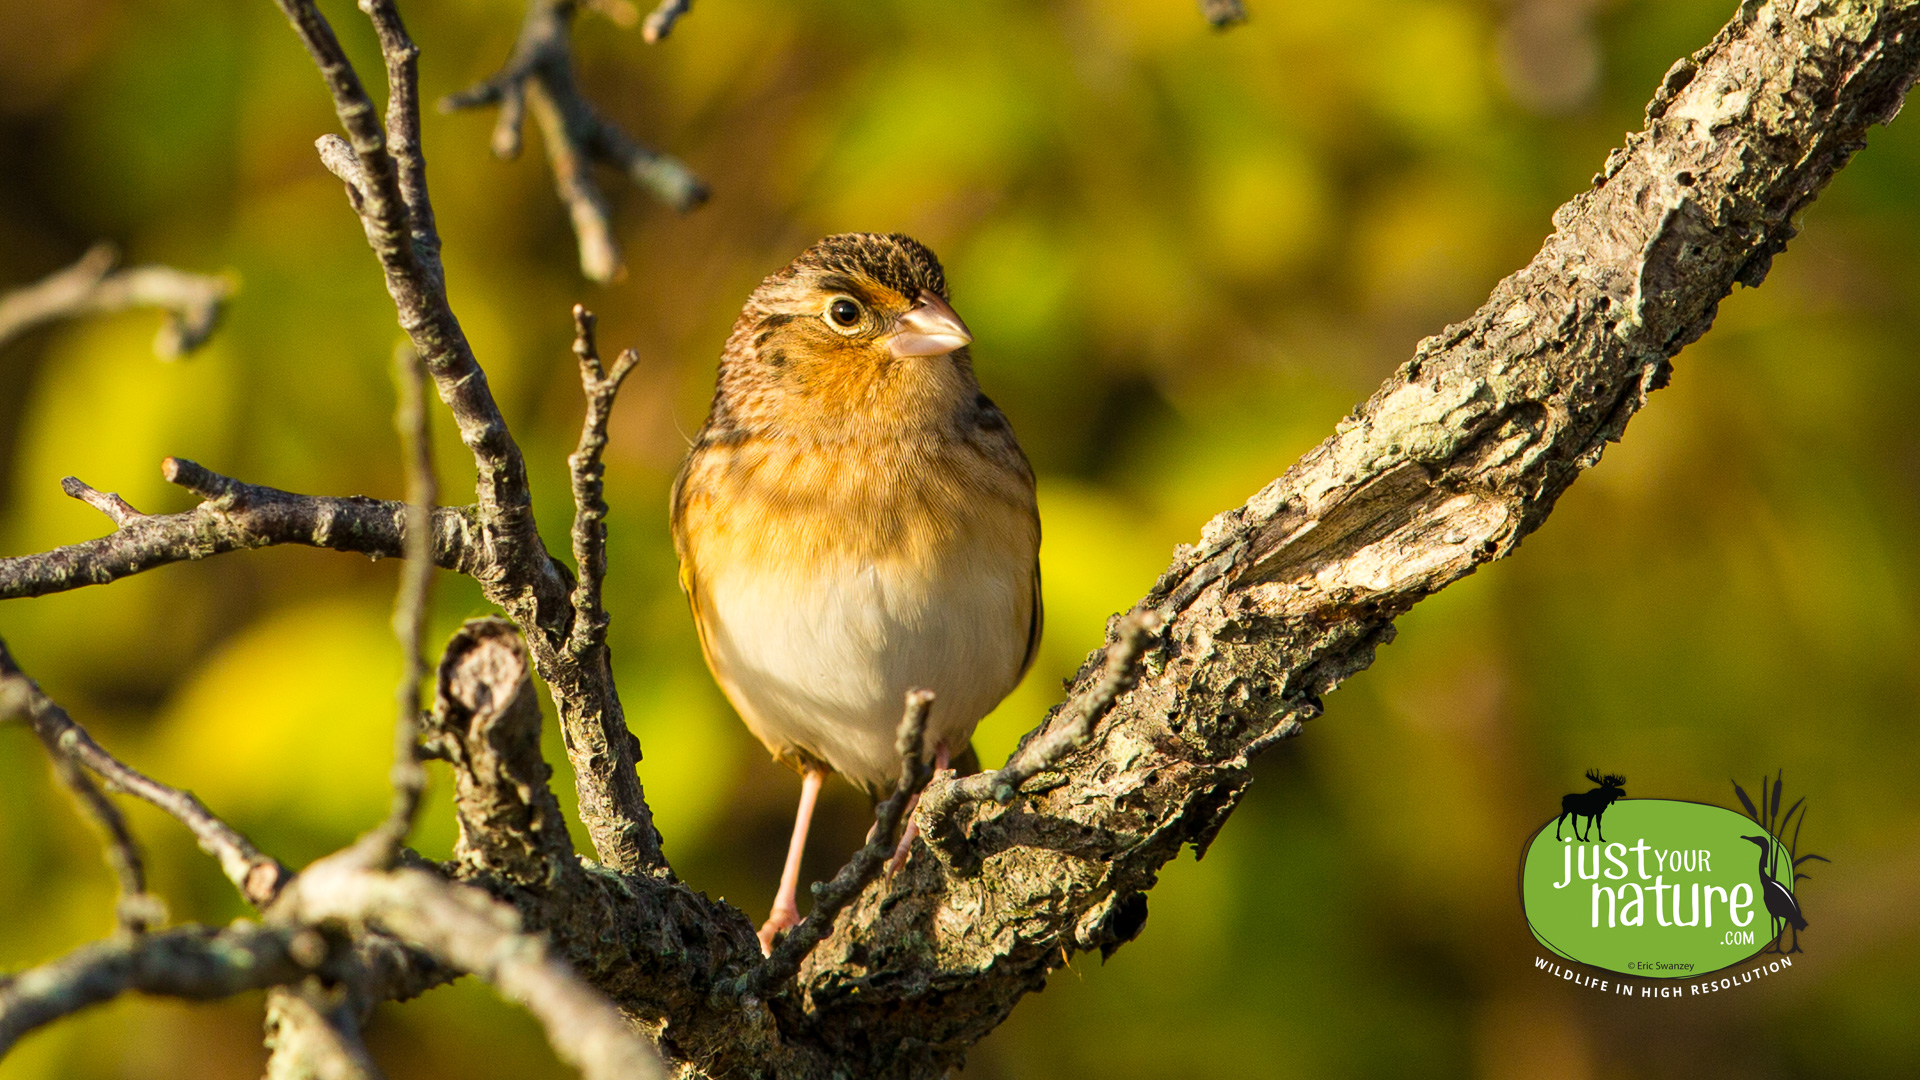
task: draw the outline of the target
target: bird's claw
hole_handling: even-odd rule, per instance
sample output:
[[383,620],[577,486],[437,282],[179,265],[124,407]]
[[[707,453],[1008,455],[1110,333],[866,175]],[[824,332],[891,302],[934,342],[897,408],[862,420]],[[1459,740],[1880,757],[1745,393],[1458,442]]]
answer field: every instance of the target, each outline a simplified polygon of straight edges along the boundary
[[764,955],[770,955],[775,938],[782,932],[796,926],[800,921],[797,909],[793,907],[776,907],[758,932],[758,939]]

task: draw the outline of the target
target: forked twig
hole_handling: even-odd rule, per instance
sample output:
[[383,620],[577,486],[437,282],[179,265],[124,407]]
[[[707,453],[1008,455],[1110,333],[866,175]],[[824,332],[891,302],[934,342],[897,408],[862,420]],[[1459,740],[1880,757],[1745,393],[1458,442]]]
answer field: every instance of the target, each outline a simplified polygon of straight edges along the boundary
[[[708,187],[678,160],[640,144],[599,113],[580,90],[574,72],[571,35],[578,4],[573,0],[530,0],[519,37],[506,65],[497,74],[439,102],[443,113],[495,104],[499,109],[491,145],[497,157],[513,160],[521,152],[523,120],[530,106],[542,133],[559,195],[568,208],[578,243],[581,272],[592,281],[615,280],[622,272],[622,257],[613,235],[610,207],[591,170],[595,162],[616,168],[660,202],[683,213],[705,202]],[[664,36],[688,5],[668,2],[647,17],[648,41]]]

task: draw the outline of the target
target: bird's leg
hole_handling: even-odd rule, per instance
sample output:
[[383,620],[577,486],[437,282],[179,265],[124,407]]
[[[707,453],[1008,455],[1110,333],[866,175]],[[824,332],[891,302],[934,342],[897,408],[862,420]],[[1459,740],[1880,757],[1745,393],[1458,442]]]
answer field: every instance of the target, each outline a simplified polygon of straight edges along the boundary
[[798,924],[797,893],[801,864],[812,814],[826,774],[823,770],[809,769],[803,773],[803,784],[794,827],[778,893],[768,919],[759,930],[758,936],[764,954],[770,954],[774,937],[780,932]]
[[[916,792],[909,800],[904,815],[906,823],[902,836],[888,867],[889,875],[897,873],[904,864],[914,841],[920,832],[913,816],[920,799],[920,794]],[[948,767],[950,755],[946,747],[942,745],[936,748],[934,768],[935,777]]]

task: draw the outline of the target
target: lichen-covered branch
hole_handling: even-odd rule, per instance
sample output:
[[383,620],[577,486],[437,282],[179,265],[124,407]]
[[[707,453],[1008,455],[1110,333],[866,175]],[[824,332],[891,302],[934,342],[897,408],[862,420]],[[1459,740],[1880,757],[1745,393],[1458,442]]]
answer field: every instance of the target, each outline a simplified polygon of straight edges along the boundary
[[540,754],[541,715],[524,642],[509,622],[493,618],[470,620],[449,642],[439,667],[434,705],[428,724],[428,751],[454,765],[456,811],[461,828],[454,855],[464,877],[483,877],[490,883],[547,887],[581,872],[558,803],[549,786],[551,770]]
[[[574,73],[570,32],[579,6],[574,0],[530,0],[516,46],[502,71],[464,91],[441,100],[442,112],[492,105],[499,109],[491,147],[503,159],[517,158],[522,145],[521,128],[529,105],[540,127],[561,201],[567,206],[578,242],[582,273],[592,281],[614,281],[623,270],[619,247],[613,236],[610,207],[591,170],[595,162],[614,167],[662,203],[682,213],[694,209],[707,199],[708,188],[678,160],[640,144],[597,111],[579,89]],[[664,37],[689,4],[670,0],[648,16],[644,32],[650,42]]]
[[143,266],[116,270],[120,255],[115,245],[103,241],[90,248],[77,262],[31,285],[0,295],[0,351],[36,326],[59,319],[145,307],[161,309],[167,317],[153,344],[157,356],[172,360],[199,348],[211,335],[233,286],[228,279],[190,273],[163,266]]

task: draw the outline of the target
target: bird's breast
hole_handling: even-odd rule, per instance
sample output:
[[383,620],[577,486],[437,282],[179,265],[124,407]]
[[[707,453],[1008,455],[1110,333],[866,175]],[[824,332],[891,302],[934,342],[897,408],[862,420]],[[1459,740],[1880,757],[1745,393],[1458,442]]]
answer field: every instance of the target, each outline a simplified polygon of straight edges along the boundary
[[963,443],[809,444],[795,440],[755,439],[702,448],[690,460],[675,510],[684,570],[709,664],[746,723],[775,753],[792,760],[817,759],[871,790],[889,783],[898,766],[892,741],[906,690],[923,686],[937,693],[929,734],[959,753],[978,721],[1018,682],[1035,619],[1038,530],[1030,480]]

